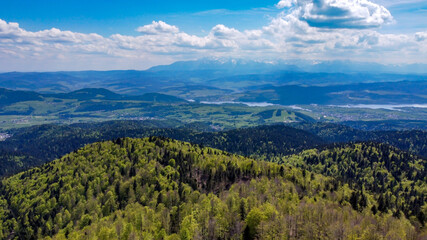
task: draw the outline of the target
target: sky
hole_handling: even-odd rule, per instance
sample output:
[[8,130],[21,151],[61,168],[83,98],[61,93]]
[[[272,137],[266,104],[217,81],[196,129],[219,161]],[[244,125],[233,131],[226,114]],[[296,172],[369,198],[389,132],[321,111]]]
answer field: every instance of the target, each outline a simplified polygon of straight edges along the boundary
[[427,64],[427,1],[423,0],[247,0],[160,1],[134,0],[129,1],[51,0],[0,0],[0,72],[17,71],[106,70],[117,69],[146,69],[152,66],[168,64],[176,61],[191,60],[203,58],[240,58],[260,61],[303,60],[315,61],[346,60],[387,64],[409,64],[418,63]]

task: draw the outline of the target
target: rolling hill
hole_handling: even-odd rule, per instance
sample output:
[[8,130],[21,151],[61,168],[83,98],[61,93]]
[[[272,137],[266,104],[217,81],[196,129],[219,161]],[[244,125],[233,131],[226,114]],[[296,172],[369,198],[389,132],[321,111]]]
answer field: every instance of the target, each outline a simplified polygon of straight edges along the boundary
[[[273,156],[281,156],[294,153],[324,144],[326,142],[314,135],[304,131],[281,125],[273,126],[266,126],[217,132],[200,132],[190,129],[186,126],[175,128],[179,123],[171,121],[111,121],[102,123],[65,125],[42,125],[16,130],[10,138],[0,144],[0,149],[11,153],[31,156],[35,160],[10,162],[0,172],[0,176],[23,170],[52,160],[91,143],[123,137],[137,137],[162,136],[204,145],[243,155],[267,159]],[[9,154],[8,158],[12,159],[13,155]]]
[[[302,84],[310,86],[351,84],[426,80],[425,66],[387,66],[379,64],[335,61],[331,62],[314,62],[253,61],[241,59],[201,59],[193,61],[176,62],[170,65],[154,67],[144,71],[131,70],[101,71],[51,72],[12,72],[0,74],[0,87],[16,90],[30,90],[45,93],[65,93],[75,91],[84,88],[104,88],[121,94],[136,95],[153,92],[172,94],[178,97],[192,96],[205,100],[202,95],[197,94],[197,88],[221,88],[204,92],[209,95],[218,97],[218,93],[225,97],[230,90],[241,91],[261,87],[265,85],[276,86]],[[186,92],[174,91],[178,88],[184,88]]]
[[352,189],[336,180],[293,167],[253,160],[209,148],[203,148],[180,141],[152,137],[143,139],[120,139],[92,144],[43,166],[3,179],[0,186],[0,237],[10,239],[16,238],[25,239],[45,238],[60,239],[243,239],[305,238],[310,239],[321,236],[326,239],[346,239],[353,237],[368,239],[392,237],[414,239],[425,235],[416,223],[408,220],[403,216],[395,217],[388,213],[396,209],[383,209],[384,202],[381,197],[368,191]]
[[245,102],[266,102],[285,105],[304,104],[321,104],[325,105],[332,104],[336,105],[353,104],[422,104],[427,103],[427,99],[425,93],[427,90],[427,81],[401,81],[399,82],[365,83],[322,86],[308,86],[298,85],[276,86],[269,86],[244,93],[238,100]]
[[163,94],[157,93],[147,93],[138,96],[122,95],[103,88],[85,88],[70,92],[66,93],[48,94],[44,94],[38,93],[31,91],[17,91],[9,90],[4,88],[0,88],[0,97],[3,101],[2,102],[3,105],[7,105],[13,103],[28,101],[41,101],[45,98],[66,99],[72,99],[80,101],[99,100],[134,100],[152,102],[186,102],[185,100],[180,98]]
[[[197,130],[201,126],[187,125],[173,121],[111,121],[100,123],[96,123],[65,125],[43,125],[20,129],[16,129],[11,137],[0,143],[0,150],[4,151],[4,158],[8,160],[0,172],[0,176],[9,175],[50,161],[93,142],[115,139],[121,137],[138,137],[161,136],[203,145],[246,156],[269,161],[273,159],[300,152],[308,149],[326,146],[332,143],[340,143],[370,141],[387,144],[419,156],[427,158],[427,132],[415,130],[409,131],[363,131],[337,124],[317,123],[293,124],[295,128],[283,125],[260,126],[249,128],[244,128],[215,132],[205,132]],[[16,155],[26,157],[19,161],[13,161],[10,159],[17,159]],[[31,157],[29,161],[24,160]]]

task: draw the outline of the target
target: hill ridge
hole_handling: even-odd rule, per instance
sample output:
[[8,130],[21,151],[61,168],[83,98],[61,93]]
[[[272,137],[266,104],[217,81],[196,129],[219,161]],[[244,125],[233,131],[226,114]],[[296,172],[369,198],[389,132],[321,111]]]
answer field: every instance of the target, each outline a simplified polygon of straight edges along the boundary
[[[341,236],[385,236],[392,234],[416,237],[417,231],[407,220],[380,214],[375,216],[369,211],[353,210],[350,204],[353,195],[357,196],[356,205],[365,209],[376,203],[372,195],[366,192],[354,191],[331,178],[290,167],[246,158],[210,148],[203,148],[184,142],[158,137],[140,139],[121,138],[116,140],[94,143],[43,166],[7,178],[1,181],[0,209],[2,226],[0,236],[15,236],[24,239],[42,238],[50,235],[54,239],[77,239],[88,238],[109,239],[113,238],[128,239],[134,238],[173,239],[247,239],[279,237],[284,238],[316,237],[320,234],[334,238]],[[367,233],[363,230],[367,227],[371,230]],[[339,231],[334,230],[338,223]]]

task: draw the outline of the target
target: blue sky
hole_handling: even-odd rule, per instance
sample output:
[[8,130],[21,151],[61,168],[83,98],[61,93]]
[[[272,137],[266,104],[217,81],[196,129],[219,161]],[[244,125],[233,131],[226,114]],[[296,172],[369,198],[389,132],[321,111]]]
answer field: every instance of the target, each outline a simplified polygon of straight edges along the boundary
[[29,0],[11,0],[5,2],[0,9],[0,18],[7,21],[18,23],[27,30],[36,31],[53,27],[77,32],[88,33],[96,32],[104,36],[108,36],[117,33],[132,35],[136,35],[135,29],[139,26],[151,23],[154,20],[161,20],[173,25],[178,25],[184,31],[195,34],[201,34],[220,23],[240,29],[259,27],[268,22],[268,13],[276,14],[280,11],[274,6],[278,1],[267,0],[263,1],[257,0],[234,1],[224,0],[180,1],[167,0],[163,1],[147,0],[118,1],[84,0],[43,0],[39,1]]
[[423,0],[271,0],[260,1],[256,0],[234,1],[217,0],[191,1],[107,1],[24,0],[1,1],[0,14],[0,71],[31,71],[131,69],[145,69],[153,65],[166,64],[181,60],[189,60],[206,57],[221,58],[249,58],[262,61],[270,61],[291,59],[316,60],[346,60],[376,62],[388,64],[427,63],[427,1]]
[[384,0],[380,1],[377,1],[387,7],[393,15],[396,21],[394,25],[384,26],[382,31],[386,32],[407,33],[422,31],[425,31],[427,27],[427,1],[413,0],[406,0],[401,1],[391,0]]

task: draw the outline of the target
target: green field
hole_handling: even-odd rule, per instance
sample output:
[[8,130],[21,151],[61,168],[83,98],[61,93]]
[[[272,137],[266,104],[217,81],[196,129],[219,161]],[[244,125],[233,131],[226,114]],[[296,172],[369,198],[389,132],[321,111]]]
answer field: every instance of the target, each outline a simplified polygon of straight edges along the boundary
[[[195,103],[161,103],[138,101],[114,101],[94,100],[90,101],[68,100],[60,100],[51,98],[43,101],[28,101],[15,103],[1,108],[0,117],[0,129],[5,129],[16,128],[45,123],[67,123],[94,122],[110,120],[134,120],[157,119],[166,119],[177,120],[184,123],[202,122],[210,125],[216,129],[224,129],[254,126],[267,123],[292,122],[304,120],[295,115],[294,111],[285,110],[281,107],[274,106],[268,107],[251,107],[243,105],[234,104],[224,105],[211,105]],[[278,110],[282,113],[277,115]]]
[[[7,100],[0,104],[0,129],[4,130],[48,123],[55,123],[66,124],[88,122],[97,122],[111,120],[143,120],[150,119],[173,120],[187,124],[196,122],[211,126],[212,129],[219,130],[254,126],[266,124],[322,121],[331,122],[354,121],[408,120],[427,120],[427,108],[379,109],[355,108],[321,105],[304,105],[290,106],[272,105],[263,107],[259,106],[248,106],[244,104],[205,104],[188,101],[168,95],[156,94],[149,94],[135,97],[119,95],[104,89],[83,89],[69,94],[45,95],[32,92],[9,91],[5,90],[2,96]],[[200,89],[199,95],[208,90]]]

